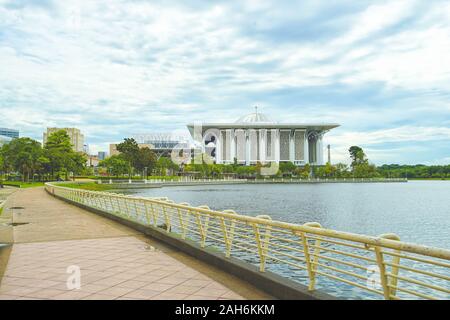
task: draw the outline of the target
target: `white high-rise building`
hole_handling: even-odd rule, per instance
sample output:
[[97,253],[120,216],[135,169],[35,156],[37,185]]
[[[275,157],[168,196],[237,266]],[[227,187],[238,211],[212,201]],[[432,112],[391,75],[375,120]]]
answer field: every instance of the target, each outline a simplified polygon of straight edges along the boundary
[[44,146],[47,141],[49,135],[57,131],[62,130],[66,131],[70,138],[72,146],[73,146],[73,150],[77,152],[84,152],[85,150],[84,145],[84,136],[79,129],[75,128],[58,128],[54,127],[52,128],[47,128],[47,130],[43,135],[43,140]]

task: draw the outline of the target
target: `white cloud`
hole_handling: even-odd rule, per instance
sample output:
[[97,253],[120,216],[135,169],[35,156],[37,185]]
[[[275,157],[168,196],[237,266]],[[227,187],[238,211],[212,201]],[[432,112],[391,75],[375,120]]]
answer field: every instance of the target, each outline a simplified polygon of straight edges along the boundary
[[[386,161],[396,162],[400,159],[399,155],[402,154],[428,152],[428,149],[417,145],[418,142],[450,141],[450,127],[426,127],[405,126],[395,128],[362,132],[347,132],[332,134],[326,136],[324,145],[329,144],[333,147],[333,162],[337,161],[349,163],[348,148],[353,145],[363,146],[368,157],[372,161],[379,163]],[[401,144],[401,146],[395,147],[379,147],[388,144]]]
[[[52,6],[6,6],[4,1],[0,1],[0,125],[17,127],[25,133],[39,139],[46,126],[77,126],[85,132],[92,148],[105,148],[104,142],[118,140],[132,132],[183,129],[185,123],[206,118],[213,121],[232,120],[243,113],[250,112],[255,103],[271,111],[279,120],[326,121],[342,123],[342,127],[329,135],[333,145],[349,141],[353,144],[373,144],[382,141],[425,141],[448,137],[450,77],[450,5],[438,1],[424,4],[414,1],[383,1],[364,7],[353,2],[346,3],[347,9],[332,16],[324,14],[330,3],[315,1],[298,3],[266,1],[228,2],[190,6],[186,3],[133,1],[83,2],[74,1],[54,2]],[[381,89],[364,95],[358,92],[359,87],[374,87],[374,82]],[[432,113],[436,122],[433,129],[423,120]],[[312,99],[301,90],[321,88]],[[397,91],[409,96],[394,101]],[[335,101],[334,88],[343,102]],[[345,108],[341,106],[348,100],[350,104]]]

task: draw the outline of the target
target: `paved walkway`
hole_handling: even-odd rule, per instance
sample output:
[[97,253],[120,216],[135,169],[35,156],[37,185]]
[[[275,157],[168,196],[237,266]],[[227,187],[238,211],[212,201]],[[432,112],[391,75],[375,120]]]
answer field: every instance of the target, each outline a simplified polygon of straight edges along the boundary
[[[202,299],[269,299],[269,296],[237,278],[192,258],[159,242],[147,238],[135,231],[117,223],[56,199],[45,193],[43,187],[17,191],[9,197],[5,207],[6,212],[14,223],[28,223],[10,227],[11,237],[14,241],[0,285],[0,299]],[[80,267],[81,289],[68,289],[67,282],[73,271]],[[23,209],[8,209],[12,207],[23,207]]]

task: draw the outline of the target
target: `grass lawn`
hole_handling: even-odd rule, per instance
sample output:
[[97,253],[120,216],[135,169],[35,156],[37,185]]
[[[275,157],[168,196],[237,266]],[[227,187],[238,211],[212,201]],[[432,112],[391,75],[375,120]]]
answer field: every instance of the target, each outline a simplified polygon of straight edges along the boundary
[[97,191],[102,191],[114,189],[114,187],[110,185],[104,184],[98,184],[94,182],[89,182],[91,183],[65,183],[57,184],[57,185],[70,188],[74,188],[86,190]]
[[13,186],[21,188],[26,188],[43,186],[44,184],[44,182],[30,182],[12,181],[5,181],[4,180],[3,185],[8,186]]

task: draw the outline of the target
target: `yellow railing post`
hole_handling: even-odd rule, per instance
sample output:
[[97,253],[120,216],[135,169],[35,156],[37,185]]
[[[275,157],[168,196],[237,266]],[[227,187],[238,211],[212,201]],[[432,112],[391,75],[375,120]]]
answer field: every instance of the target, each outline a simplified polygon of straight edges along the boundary
[[[208,224],[209,220],[209,216],[208,216],[204,218],[205,222],[205,224],[202,223],[201,218],[201,214],[197,212],[196,215],[197,227],[198,225],[200,236],[201,234],[201,247],[204,248],[206,244],[207,234]],[[210,208],[206,205],[202,205],[197,208],[210,210]]]
[[144,203],[146,218],[147,225],[151,225],[152,223],[152,219],[153,219],[151,211],[151,208],[150,210],[147,202],[146,200]]
[[[260,257],[260,272],[265,272],[266,255],[267,253],[270,237],[270,230],[271,230],[270,226],[266,225],[264,226],[266,227],[264,236],[263,240],[260,232],[260,228],[257,224],[253,224],[253,229],[255,234],[255,238],[258,249],[258,253]],[[258,215],[257,218],[262,219],[268,220],[272,220],[270,216],[266,215]]]
[[[304,233],[302,233],[302,242],[305,238],[304,244],[305,254],[305,258],[308,270],[309,280],[308,290],[312,291],[315,290],[316,278],[316,271],[318,267],[317,265],[319,260],[321,241],[319,240],[315,240],[315,246],[313,256],[311,260],[311,255],[309,251],[309,247],[308,242]],[[304,226],[316,228],[322,228],[321,224],[316,222],[311,222],[303,224]],[[306,256],[308,254],[308,259]]]
[[[153,226],[156,227],[157,227],[157,223],[159,216],[159,211],[155,209],[155,207],[153,203],[151,203],[150,206],[152,214],[153,222]],[[158,206],[160,206],[159,204]]]
[[[166,231],[169,232],[171,231],[171,222],[168,212],[167,214],[167,209],[165,205],[163,207],[163,213],[165,221],[166,227]],[[169,203],[174,203],[172,202],[166,201]]]
[[121,200],[119,197],[116,197],[117,211],[117,212],[119,215],[123,215],[122,211]]
[[[386,299],[386,294],[388,294],[388,299],[391,299],[391,295],[395,297],[397,292],[396,288],[398,283],[398,278],[400,259],[399,254],[402,252],[399,250],[393,250],[397,254],[392,257],[392,262],[391,271],[392,277],[384,276],[382,277],[381,270],[380,266],[380,277],[381,277],[384,278],[388,287],[386,291],[385,291],[383,286],[383,291]],[[386,267],[384,263],[384,257],[380,247],[377,252],[377,248],[375,248],[377,256],[377,261],[379,265],[379,260],[383,265],[383,271],[386,275]],[[392,233],[379,235],[379,238],[387,239],[391,240],[400,241],[400,239],[398,235]]]
[[390,298],[390,289],[388,283],[388,278],[387,278],[385,266],[381,249],[379,246],[375,246],[374,248],[376,256],[376,259],[379,271],[381,285],[383,289],[384,298],[387,300],[391,299]]
[[[181,235],[182,239],[186,239],[187,231],[187,224],[183,215],[182,209],[179,208],[177,209],[178,213],[179,219],[181,231]],[[180,205],[187,206],[188,206],[189,208],[190,204],[185,202],[184,203],[180,203]],[[186,217],[189,219],[189,216]]]
[[308,290],[312,291],[313,289],[314,291],[314,280],[315,276],[312,270],[311,258],[309,252],[309,248],[308,241],[303,231],[297,234],[299,234],[301,238],[304,254],[307,270],[309,279],[309,283]]
[[137,204],[138,200],[137,199],[133,201],[134,206],[136,215],[136,219],[137,218],[141,215],[139,215],[139,210]]
[[[231,219],[228,229],[225,220],[222,216],[221,220],[222,230],[223,231],[226,248],[225,256],[228,258],[231,256],[231,253],[234,236],[235,227],[235,223],[236,223],[234,219]],[[233,210],[223,210],[224,213],[236,215],[237,213]]]
[[128,218],[130,217],[131,213],[130,208],[129,210],[128,198],[125,197],[124,200],[125,205],[126,209],[126,214]]

